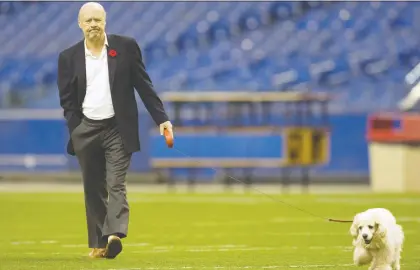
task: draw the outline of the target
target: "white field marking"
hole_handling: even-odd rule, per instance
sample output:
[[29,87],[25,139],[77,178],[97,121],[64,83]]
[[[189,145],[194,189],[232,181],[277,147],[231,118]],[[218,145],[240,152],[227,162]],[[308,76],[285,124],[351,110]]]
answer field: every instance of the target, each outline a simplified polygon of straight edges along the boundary
[[321,264],[317,265],[290,265],[289,268],[330,268],[335,267],[333,268],[340,267],[350,267],[355,265],[353,264]]
[[[242,226],[255,225],[265,223],[320,223],[322,222],[327,223],[327,221],[322,221],[321,219],[311,218],[276,218],[269,220],[248,220],[226,221],[219,221],[215,222],[210,221],[196,222],[190,224],[195,227],[210,227],[231,226]],[[400,217],[397,217],[397,221],[402,222],[415,222],[420,223],[420,217],[415,217],[404,216]],[[180,226],[177,224],[171,223],[174,226]]]
[[27,245],[36,244],[36,242],[34,241],[17,241],[15,242],[11,242],[12,245]]
[[[68,248],[74,248],[87,247],[87,244],[64,244],[66,245],[61,245],[61,247]],[[127,243],[123,245],[126,246],[130,246],[137,247],[148,246],[151,244],[147,243]]]
[[153,250],[170,250],[175,248],[175,246],[156,246],[151,248],[153,248]]
[[323,203],[335,203],[333,204],[342,203],[359,205],[362,204],[395,204],[412,205],[416,205],[420,204],[420,199],[416,198],[357,198],[353,197],[341,198],[337,197],[331,198],[325,197],[327,198],[319,198],[315,199],[316,202]]
[[276,250],[276,248],[268,247],[250,247],[248,248],[221,248],[217,249],[211,248],[193,249],[187,249],[183,251],[190,252],[217,252],[242,251],[263,251]]
[[44,240],[39,243],[44,244],[55,244],[59,242],[55,240],[54,240]]
[[[175,252],[225,252],[246,251],[260,251],[283,250],[292,250],[305,249],[307,247],[289,246],[284,246],[272,247],[274,246],[266,247],[251,247],[244,245],[222,245],[218,246],[181,246],[173,247],[175,246],[152,248],[154,249],[136,250],[129,253],[158,253],[174,251]],[[345,252],[348,252],[352,250],[352,246],[309,246],[307,248],[317,250],[323,250],[328,249],[341,250]]]
[[275,223],[286,223],[303,222],[319,222],[322,220],[319,218],[306,217],[302,218],[295,218],[281,217],[277,217],[272,219],[271,218],[270,222]]
[[[84,253],[78,252],[79,253],[73,252],[53,252],[49,253],[43,252],[30,252],[18,253],[20,254],[27,255],[46,256],[51,255],[58,256],[56,255],[65,256],[76,256],[74,257],[80,256],[87,257],[89,251],[87,252],[82,252]],[[17,253],[13,253],[9,252],[10,253],[2,253],[2,255],[7,256],[16,256]]]
[[[218,266],[200,267],[200,269],[279,269],[302,268],[319,268],[348,267],[355,266],[352,264],[315,264],[311,265],[283,265],[261,266]],[[181,267],[155,267],[133,268],[113,268],[101,269],[104,270],[161,270],[184,269],[193,269],[196,267],[190,266],[183,266]],[[26,252],[25,255],[34,255],[39,254],[44,255],[47,253],[35,252]],[[66,255],[86,255],[79,253],[66,253]],[[16,253],[6,253],[2,255],[13,255]],[[60,255],[60,253],[55,252],[51,255]],[[82,270],[96,270],[92,269],[82,268]],[[408,265],[402,264],[403,267]],[[133,251],[128,253],[134,253]],[[419,245],[415,247],[420,247]]]
[[67,244],[65,245],[61,245],[61,247],[68,248],[74,248],[87,247],[87,244]]
[[269,232],[265,232],[264,235],[279,236],[342,236],[349,235],[349,233],[343,232],[301,232],[285,232],[281,233]]
[[[215,221],[217,222],[212,221],[194,222],[189,224],[190,226],[197,227],[210,227],[231,226],[243,226],[256,225],[269,222],[270,221],[262,220],[237,220],[235,221]],[[168,225],[163,226],[165,227],[185,227],[185,223],[173,222]],[[161,224],[148,224],[151,225],[161,226]],[[146,234],[141,236],[143,237],[142,238],[150,236]]]
[[186,251],[205,250],[214,251],[221,250],[246,248],[248,246],[244,245],[235,245],[229,244],[227,245],[216,245],[196,246],[160,246],[150,247],[153,249],[148,249],[140,251],[133,251],[133,253],[139,253],[148,252],[146,253],[153,252],[166,252],[174,250],[179,251]]
[[[324,232],[297,232],[277,233],[268,233],[266,232],[262,234],[264,235],[281,236],[349,236],[351,235],[347,232],[341,232],[343,233],[335,232],[329,232],[331,233]],[[404,233],[405,234],[407,235],[412,234],[419,234],[419,231],[411,230],[405,230]]]
[[[347,228],[350,228],[344,226],[342,232],[277,232],[257,231],[253,234],[261,236],[303,236],[348,236],[349,234]],[[218,239],[223,238],[228,236],[231,237],[240,237],[249,236],[249,233],[230,233],[214,232],[216,233],[208,234],[204,235],[204,237],[208,239]],[[197,234],[191,234],[182,233],[178,234],[173,234],[166,238],[175,239],[182,239],[186,238],[191,239],[202,239],[204,234],[199,233]],[[151,234],[145,234],[137,238],[137,240],[144,240],[146,239],[151,240],[159,238],[159,236]],[[404,234],[419,234],[419,231],[413,230],[404,230]]]
[[168,249],[167,250],[163,250],[163,249],[161,250],[147,250],[137,251],[133,251],[130,253],[136,254],[151,253],[166,253],[172,251]]
[[[148,246],[151,244],[144,245],[145,243],[134,243],[130,244],[126,244],[123,246],[141,247],[145,247],[145,249],[139,250],[133,250],[128,253],[158,253],[174,251],[177,252],[217,252],[240,251],[258,251],[281,250],[292,250],[305,249],[307,248],[316,250],[329,249],[340,250],[347,251],[353,248],[350,246],[310,246],[306,247],[290,246],[282,246],[274,247],[276,246],[262,247],[252,247],[245,245],[234,245],[230,244],[224,245],[215,245],[193,246]],[[62,247],[80,248],[81,247],[86,248],[86,244],[82,244],[80,245],[62,245]]]
[[[218,266],[200,267],[200,269],[286,269],[303,268],[301,269],[310,268],[333,268],[337,269],[337,267],[350,267],[355,265],[353,264],[315,264],[311,265],[282,265],[260,266]],[[184,266],[182,267],[156,267],[134,268],[114,268],[102,269],[105,270],[162,270],[185,269],[192,269],[196,267]],[[81,269],[84,270],[94,270],[92,269]]]
[[399,222],[415,222],[420,223],[420,217],[396,217],[398,223]]
[[124,246],[131,246],[135,247],[138,246],[136,247],[143,246],[148,246],[151,244],[149,243],[126,243],[128,244],[124,244]]
[[225,221],[210,221],[196,222],[192,223],[193,226],[200,227],[214,227],[230,225],[236,225],[240,226],[245,225],[252,225],[264,223],[304,223],[319,222],[323,222],[322,219],[318,218],[290,218],[278,217],[280,218],[276,218],[269,220],[247,220]]
[[226,244],[224,245],[210,245],[200,246],[202,245],[196,246],[192,246],[194,245],[189,246],[185,246],[185,247],[192,248],[204,248],[202,247],[209,248],[238,248],[249,247],[246,245],[238,245],[230,244]]
[[[318,218],[287,218],[280,217],[272,219],[271,218],[270,222],[275,223],[292,223],[297,222],[302,223],[321,222],[322,222],[322,220]],[[396,216],[397,222],[416,222],[420,223],[420,217],[412,216],[399,216],[401,217]],[[350,221],[352,218],[354,217],[350,217]]]
[[55,244],[59,242],[55,240],[43,240],[41,241],[19,241],[11,242],[12,245],[27,245],[40,244],[38,243],[43,244]]
[[252,225],[261,224],[261,221],[251,220],[239,220],[235,221],[231,221],[213,222],[196,222],[192,223],[193,226],[198,227],[217,227],[222,225],[225,226],[227,225],[238,226]]
[[[240,250],[244,249],[253,248],[246,245],[222,245],[218,246],[190,246],[178,247],[175,249],[180,250],[184,247],[186,251],[194,249],[211,249],[220,250],[224,251],[229,249],[232,250]],[[284,250],[295,249],[303,249],[307,248],[312,249],[335,249],[333,250],[342,249],[350,249],[353,247],[350,245],[348,246],[309,246],[305,247],[295,246],[279,246],[275,247],[271,246],[267,247],[256,247],[255,248],[272,249]]]
[[163,197],[151,197],[147,198],[132,198],[127,200],[130,202],[139,202],[162,203],[220,203],[227,204],[225,203],[236,204],[250,204],[271,203],[275,203],[275,202],[263,198],[257,199],[259,198],[254,198],[232,197],[171,197],[167,198]]
[[[257,232],[256,235],[282,236],[346,236],[350,235],[346,232]],[[187,238],[198,239],[206,237],[207,238],[222,238],[226,236],[235,236],[239,237],[249,235],[246,233],[216,233],[211,235],[199,234],[174,234],[170,236],[173,238]],[[39,242],[33,241],[18,241],[10,242],[11,245],[34,245],[39,243],[42,244],[59,244],[59,241],[55,240],[43,240]],[[138,247],[149,246],[152,244],[143,242],[137,243],[125,243],[124,246],[133,247]],[[86,247],[88,244],[64,244],[60,247],[69,248],[75,248]],[[407,218],[400,219],[403,221],[416,221],[420,223],[420,218]],[[413,234],[418,234],[419,232],[415,230],[405,230],[404,234],[408,235]],[[149,234],[145,234],[140,238],[157,238],[156,235]],[[216,223],[221,225],[225,225],[225,223]],[[215,247],[224,247],[222,246],[212,246]],[[225,245],[225,247],[229,247],[229,245]],[[238,245],[230,245],[234,246],[238,247]]]

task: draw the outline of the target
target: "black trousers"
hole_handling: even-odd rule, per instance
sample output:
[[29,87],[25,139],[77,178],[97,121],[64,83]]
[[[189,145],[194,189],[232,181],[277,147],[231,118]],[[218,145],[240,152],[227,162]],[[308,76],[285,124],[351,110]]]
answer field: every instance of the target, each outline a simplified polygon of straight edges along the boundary
[[126,196],[126,184],[125,177],[131,161],[131,154],[127,154],[124,149],[122,140],[117,128],[114,118],[102,120],[92,120],[85,117],[79,126],[75,128],[71,135],[76,155],[82,171],[88,235],[88,246],[91,248],[104,248],[107,243],[107,237],[113,234],[123,238],[127,236],[129,217],[129,207]]

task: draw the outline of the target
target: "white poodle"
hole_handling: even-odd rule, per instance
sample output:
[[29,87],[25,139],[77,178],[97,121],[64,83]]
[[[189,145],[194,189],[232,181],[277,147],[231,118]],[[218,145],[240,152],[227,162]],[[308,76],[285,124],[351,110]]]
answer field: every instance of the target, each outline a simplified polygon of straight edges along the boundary
[[353,244],[355,248],[353,257],[354,263],[358,266],[365,265],[371,263],[369,270],[400,270],[400,261],[403,243],[404,239],[404,235],[402,227],[396,223],[396,219],[389,210],[381,208],[373,208],[360,213],[355,216],[350,229],[350,232],[353,237]]

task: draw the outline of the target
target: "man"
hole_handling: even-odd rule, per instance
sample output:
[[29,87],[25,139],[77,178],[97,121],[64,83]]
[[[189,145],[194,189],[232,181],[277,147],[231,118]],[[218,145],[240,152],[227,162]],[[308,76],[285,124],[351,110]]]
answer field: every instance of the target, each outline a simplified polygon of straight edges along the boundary
[[84,189],[88,236],[88,245],[92,250],[89,255],[94,258],[115,258],[122,250],[121,239],[127,236],[129,217],[129,207],[127,202],[125,176],[130,163],[132,153],[140,150],[138,130],[138,112],[134,92],[135,88],[153,119],[160,128],[161,136],[165,128],[172,134],[172,127],[161,101],[155,92],[151,81],[145,69],[140,49],[136,41],[132,38],[116,35],[105,34],[106,12],[99,3],[90,2],[80,7],[78,23],[84,35],[84,39],[73,46],[61,52],[58,61],[58,84],[60,100],[69,131],[70,139],[66,149],[69,154],[77,156],[82,172]]

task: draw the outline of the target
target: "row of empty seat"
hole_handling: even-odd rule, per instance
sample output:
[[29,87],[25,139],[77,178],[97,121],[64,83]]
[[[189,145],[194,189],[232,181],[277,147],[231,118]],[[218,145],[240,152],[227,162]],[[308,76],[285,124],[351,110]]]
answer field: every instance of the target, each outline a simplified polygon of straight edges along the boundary
[[[369,110],[393,108],[405,92],[404,77],[420,60],[419,39],[417,34],[419,29],[420,4],[413,2],[307,2],[103,2],[107,13],[107,32],[132,36],[136,38],[142,48],[147,68],[158,91],[179,91],[183,90],[272,91],[295,90],[328,91],[337,95],[335,107],[342,110]],[[77,25],[77,14],[81,4],[76,2],[49,2],[27,3],[2,2],[0,6],[0,23],[5,22],[0,41],[3,45],[0,51],[0,100],[5,107],[11,96],[17,98],[35,93],[47,93],[47,97],[20,105],[34,107],[57,107],[56,64],[58,52],[81,39],[83,35]],[[28,17],[34,18],[28,26]]]

